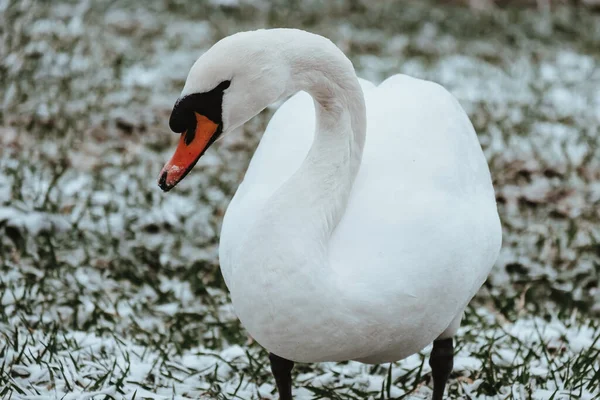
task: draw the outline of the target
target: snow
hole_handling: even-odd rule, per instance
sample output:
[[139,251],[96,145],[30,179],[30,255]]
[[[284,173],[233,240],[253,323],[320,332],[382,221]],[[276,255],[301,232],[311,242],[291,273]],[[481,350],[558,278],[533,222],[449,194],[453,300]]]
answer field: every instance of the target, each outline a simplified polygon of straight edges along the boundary
[[[245,349],[239,345],[233,345],[218,352],[202,347],[195,347],[178,354],[170,354],[167,362],[157,362],[162,356],[158,350],[145,348],[125,338],[111,334],[100,336],[86,332],[74,331],[53,339],[58,351],[50,357],[48,353],[42,355],[42,363],[62,373],[54,377],[53,397],[71,396],[78,399],[85,395],[92,397],[99,393],[115,393],[115,387],[106,382],[97,390],[84,390],[94,379],[109,372],[129,382],[140,383],[153,380],[157,390],[149,391],[136,384],[129,385],[125,390],[119,388],[119,393],[129,399],[136,393],[156,398],[190,399],[210,389],[211,385],[204,379],[209,375],[219,383],[223,394],[230,395],[236,390],[239,397],[251,399],[259,392],[265,398],[274,398],[272,384],[258,384],[242,373],[259,354],[259,348]],[[548,376],[556,365],[567,360],[570,355],[580,351],[579,345],[590,346],[597,331],[587,326],[577,330],[567,327],[559,321],[547,323],[542,320],[525,318],[514,323],[503,324],[502,329],[520,340],[521,355],[531,351],[544,351],[539,344],[550,350],[558,340],[564,340],[560,345],[561,353],[535,359],[530,371],[536,376],[543,378]],[[316,372],[297,375],[297,381],[315,388],[338,387],[341,394],[353,387],[368,393],[378,393],[384,385],[386,376],[368,374],[369,367],[353,361],[342,365],[324,362]],[[484,329],[475,343],[465,343],[455,358],[455,369],[465,374],[474,373],[481,368],[481,363],[468,354],[482,351],[488,344],[484,337],[494,337],[498,348],[492,356],[497,368],[526,361],[515,355],[515,349],[502,344],[510,338],[497,335],[497,331]],[[43,390],[51,379],[47,371],[38,364],[26,362],[12,366],[13,378],[17,384]],[[424,360],[424,355],[415,355],[395,364],[392,374],[393,379],[400,379],[419,365],[423,374],[431,370]],[[20,332],[28,341],[30,355],[41,355],[48,338],[38,330],[31,332]],[[542,398],[556,391],[562,396],[568,393],[558,381],[553,389],[535,389],[531,395],[535,398]],[[20,355],[9,345],[3,356],[3,362],[9,363]],[[422,385],[410,398],[424,398],[431,390]],[[489,397],[476,395],[477,382],[473,382],[468,389],[473,399],[485,399]],[[531,391],[527,386],[515,385],[501,391]],[[297,399],[311,399],[310,391],[298,389]],[[392,386],[392,398],[406,394],[402,388]],[[0,331],[10,337],[13,327],[3,324]],[[582,390],[580,398],[593,398],[593,392]],[[600,345],[596,339],[595,349],[600,350]],[[495,318],[489,313],[487,318]],[[600,367],[596,359],[596,368]]]

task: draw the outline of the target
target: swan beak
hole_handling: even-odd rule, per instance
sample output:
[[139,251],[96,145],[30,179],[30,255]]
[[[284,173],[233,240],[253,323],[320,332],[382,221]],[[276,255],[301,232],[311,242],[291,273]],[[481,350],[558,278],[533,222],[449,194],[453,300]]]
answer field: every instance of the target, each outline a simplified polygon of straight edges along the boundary
[[187,175],[214,140],[219,136],[221,126],[201,114],[195,113],[196,123],[195,128],[183,132],[180,137],[179,142],[174,154],[170,160],[162,169],[158,182],[159,187],[166,192],[173,188],[176,185]]

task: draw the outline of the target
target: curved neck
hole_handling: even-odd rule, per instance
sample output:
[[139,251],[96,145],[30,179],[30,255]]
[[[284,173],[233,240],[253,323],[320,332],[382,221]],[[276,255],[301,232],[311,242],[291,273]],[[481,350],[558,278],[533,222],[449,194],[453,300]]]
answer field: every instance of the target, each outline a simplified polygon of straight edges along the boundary
[[[297,214],[298,224],[306,224],[307,218],[314,222],[311,226],[315,231],[305,234],[321,241],[326,241],[342,217],[357,173],[360,166],[365,139],[366,123],[366,114],[363,94],[353,69],[346,74],[332,73],[312,69],[294,76],[300,85],[298,89],[308,92],[314,99],[316,129],[312,145],[306,158],[298,170],[280,189],[268,206],[290,219],[290,214]],[[285,198],[286,202],[280,202],[281,197]]]
[[316,130],[313,143],[307,156],[300,168],[275,193],[267,202],[250,231],[243,251],[246,262],[254,264],[253,268],[270,268],[278,263],[284,263],[290,279],[298,279],[300,273],[310,280],[311,270],[321,269],[328,264],[328,242],[331,234],[344,214],[349,196],[360,165],[366,132],[366,111],[363,93],[352,64],[338,48],[328,40],[315,35],[300,41],[288,42],[289,46],[282,45],[279,49],[280,60],[286,63],[290,73],[285,94],[292,94],[301,90],[308,92],[314,99],[316,118]]

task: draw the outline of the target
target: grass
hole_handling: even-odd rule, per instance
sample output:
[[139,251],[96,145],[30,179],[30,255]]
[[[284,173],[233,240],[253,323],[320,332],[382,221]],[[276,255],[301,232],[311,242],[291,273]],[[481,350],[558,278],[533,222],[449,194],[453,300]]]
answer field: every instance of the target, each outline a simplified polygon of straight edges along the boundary
[[[214,41],[235,31],[270,26],[295,26],[328,35],[351,57],[360,75],[376,81],[400,71],[442,83],[458,97],[474,123],[492,170],[504,231],[503,251],[491,276],[470,307],[458,337],[455,367],[449,389],[450,398],[487,399],[592,399],[600,395],[600,326],[599,322],[600,228],[599,72],[600,16],[580,7],[556,7],[550,15],[531,9],[501,9],[477,15],[457,6],[395,2],[304,2],[244,3],[233,7],[173,1],[149,1],[143,8],[132,1],[31,3],[8,1],[2,4],[0,60],[0,295],[0,398],[165,398],[272,399],[275,391],[265,352],[247,336],[232,311],[218,267],[217,250],[221,218],[273,109],[268,110],[246,125],[243,131],[215,145],[174,193],[163,195],[154,182],[175,140],[166,123],[191,62]],[[298,399],[426,398],[431,392],[427,350],[393,365],[366,366],[355,363],[298,365],[294,375]]]

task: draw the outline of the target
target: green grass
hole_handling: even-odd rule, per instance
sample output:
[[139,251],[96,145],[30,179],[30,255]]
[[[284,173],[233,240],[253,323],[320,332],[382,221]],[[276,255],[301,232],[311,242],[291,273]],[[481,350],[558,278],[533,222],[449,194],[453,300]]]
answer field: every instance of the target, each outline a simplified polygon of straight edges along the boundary
[[[153,393],[169,398],[258,398],[275,394],[265,351],[249,338],[234,315],[218,268],[217,245],[222,216],[273,109],[269,109],[245,126],[242,132],[215,145],[174,193],[164,194],[156,187],[156,178],[176,139],[166,123],[192,61],[213,42],[234,31],[275,26],[299,27],[327,35],[349,55],[361,76],[378,81],[398,71],[441,82],[458,97],[474,123],[492,171],[504,230],[503,251],[489,280],[470,306],[457,340],[456,367],[448,390],[451,398],[486,399],[590,399],[599,395],[600,309],[600,188],[599,111],[600,16],[582,8],[557,7],[548,15],[532,9],[506,9],[477,15],[459,7],[399,2],[276,2],[264,8],[247,4],[229,9],[201,2],[151,1],[142,8],[131,1],[31,3],[9,1],[2,5],[0,60],[0,381],[0,398],[81,398],[85,392],[96,398],[148,398]],[[425,398],[431,393],[427,350],[393,365],[365,366],[356,363],[297,365],[295,383],[299,399]]]

